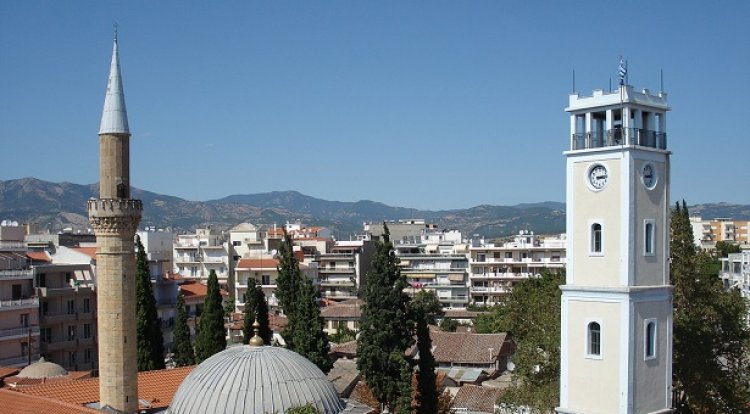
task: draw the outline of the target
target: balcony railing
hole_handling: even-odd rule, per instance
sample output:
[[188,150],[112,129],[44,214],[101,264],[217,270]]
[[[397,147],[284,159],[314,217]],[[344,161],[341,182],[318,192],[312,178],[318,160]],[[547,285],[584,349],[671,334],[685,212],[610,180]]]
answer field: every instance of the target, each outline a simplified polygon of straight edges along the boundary
[[20,308],[26,308],[40,305],[39,304],[39,297],[32,297],[30,298],[18,299],[4,300],[0,300],[0,311],[5,310]]
[[13,328],[5,329],[0,329],[0,339],[11,337],[20,336],[25,336],[29,335],[30,330],[32,336],[38,336],[40,331],[38,326],[34,326],[30,327]]
[[0,270],[0,280],[26,279],[33,279],[33,270],[29,269],[13,269],[11,270]]
[[631,145],[654,148],[665,150],[667,147],[667,133],[638,128],[616,128],[605,131],[592,131],[584,133],[576,133],[572,135],[572,149],[577,150],[612,146]]

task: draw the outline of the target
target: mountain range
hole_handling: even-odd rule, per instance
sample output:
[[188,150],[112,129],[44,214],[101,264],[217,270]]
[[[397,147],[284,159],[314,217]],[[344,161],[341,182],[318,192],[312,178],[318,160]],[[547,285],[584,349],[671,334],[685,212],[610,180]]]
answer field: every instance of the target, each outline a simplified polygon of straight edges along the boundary
[[[242,195],[231,195],[217,200],[193,201],[133,188],[130,195],[143,201],[144,211],[141,226],[152,226],[171,229],[176,232],[191,231],[198,227],[210,226],[220,230],[228,229],[241,222],[249,222],[256,225],[267,226],[298,220],[309,225],[330,227],[340,240],[361,232],[363,223],[415,218],[421,218],[442,228],[457,229],[467,236],[479,234],[490,239],[515,234],[520,230],[530,230],[542,235],[565,232],[565,204],[557,202],[525,203],[512,206],[481,205],[465,209],[443,210],[434,211],[392,206],[369,200],[347,202],[323,200],[292,191],[280,191]],[[54,232],[69,227],[82,229],[89,227],[85,201],[98,195],[98,184],[53,183],[33,178],[0,181],[0,218],[29,223],[35,223]],[[732,217],[745,220],[750,219],[750,206],[718,203],[693,206],[690,211],[702,214],[705,218]]]

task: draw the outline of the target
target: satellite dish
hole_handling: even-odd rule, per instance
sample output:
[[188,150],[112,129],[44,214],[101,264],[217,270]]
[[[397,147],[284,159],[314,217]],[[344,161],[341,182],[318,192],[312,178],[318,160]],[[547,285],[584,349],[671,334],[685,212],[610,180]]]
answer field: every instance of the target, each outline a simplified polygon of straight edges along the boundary
[[514,363],[509,361],[507,364],[507,370],[513,372],[515,369],[515,365]]

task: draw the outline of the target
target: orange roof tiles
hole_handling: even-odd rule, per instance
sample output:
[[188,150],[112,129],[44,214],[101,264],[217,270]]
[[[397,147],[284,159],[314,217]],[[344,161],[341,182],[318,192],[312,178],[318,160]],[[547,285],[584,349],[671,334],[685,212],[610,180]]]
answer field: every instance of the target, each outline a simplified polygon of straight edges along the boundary
[[73,249],[77,251],[90,257],[95,260],[96,258],[96,247],[74,247]]
[[207,286],[200,283],[197,283],[193,281],[188,281],[190,282],[186,282],[179,286],[179,288],[182,293],[186,298],[191,297],[205,297],[207,294]]
[[28,258],[35,262],[46,262],[48,263],[52,261],[46,251],[41,251],[43,252],[27,252],[26,255]]
[[24,387],[46,384],[65,382],[90,378],[92,377],[92,371],[70,371],[67,375],[49,378],[26,378],[15,376],[11,376],[4,379],[5,385],[13,388]]
[[279,263],[277,259],[269,258],[263,259],[241,259],[237,265],[237,268],[250,269],[275,269]]
[[[138,377],[138,398],[149,403],[151,407],[140,407],[155,409],[168,407],[179,386],[194,367],[189,367],[139,372]],[[63,383],[45,384],[19,389],[20,393],[63,401],[70,404],[83,405],[99,401],[99,378],[94,378],[77,381],[71,381]]]
[[498,399],[506,390],[499,388],[465,385],[460,387],[453,401],[453,407],[459,410],[466,409],[472,412],[493,413],[495,404]]
[[21,369],[12,367],[0,366],[0,380],[10,376],[12,376],[21,371],[19,370]]
[[68,402],[60,401],[42,396],[29,395],[21,392],[6,390],[0,390],[0,406],[3,407],[3,413],[8,414],[34,414],[43,413],[66,414],[95,413],[100,413],[97,410]]

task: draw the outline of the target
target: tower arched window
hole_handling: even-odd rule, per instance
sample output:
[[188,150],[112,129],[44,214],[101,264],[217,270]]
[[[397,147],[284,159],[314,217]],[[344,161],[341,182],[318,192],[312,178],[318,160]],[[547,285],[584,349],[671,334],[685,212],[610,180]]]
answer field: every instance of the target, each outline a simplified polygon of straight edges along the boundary
[[656,351],[657,343],[656,320],[652,319],[644,321],[646,322],[644,336],[644,351],[645,359],[650,359],[656,357]]
[[602,253],[602,225],[599,223],[593,223],[591,226],[591,237],[590,235],[591,244],[590,248],[592,253]]
[[655,226],[653,220],[646,220],[644,226],[644,255],[655,255]]
[[590,356],[601,356],[601,325],[597,322],[590,322],[587,327],[587,354]]

